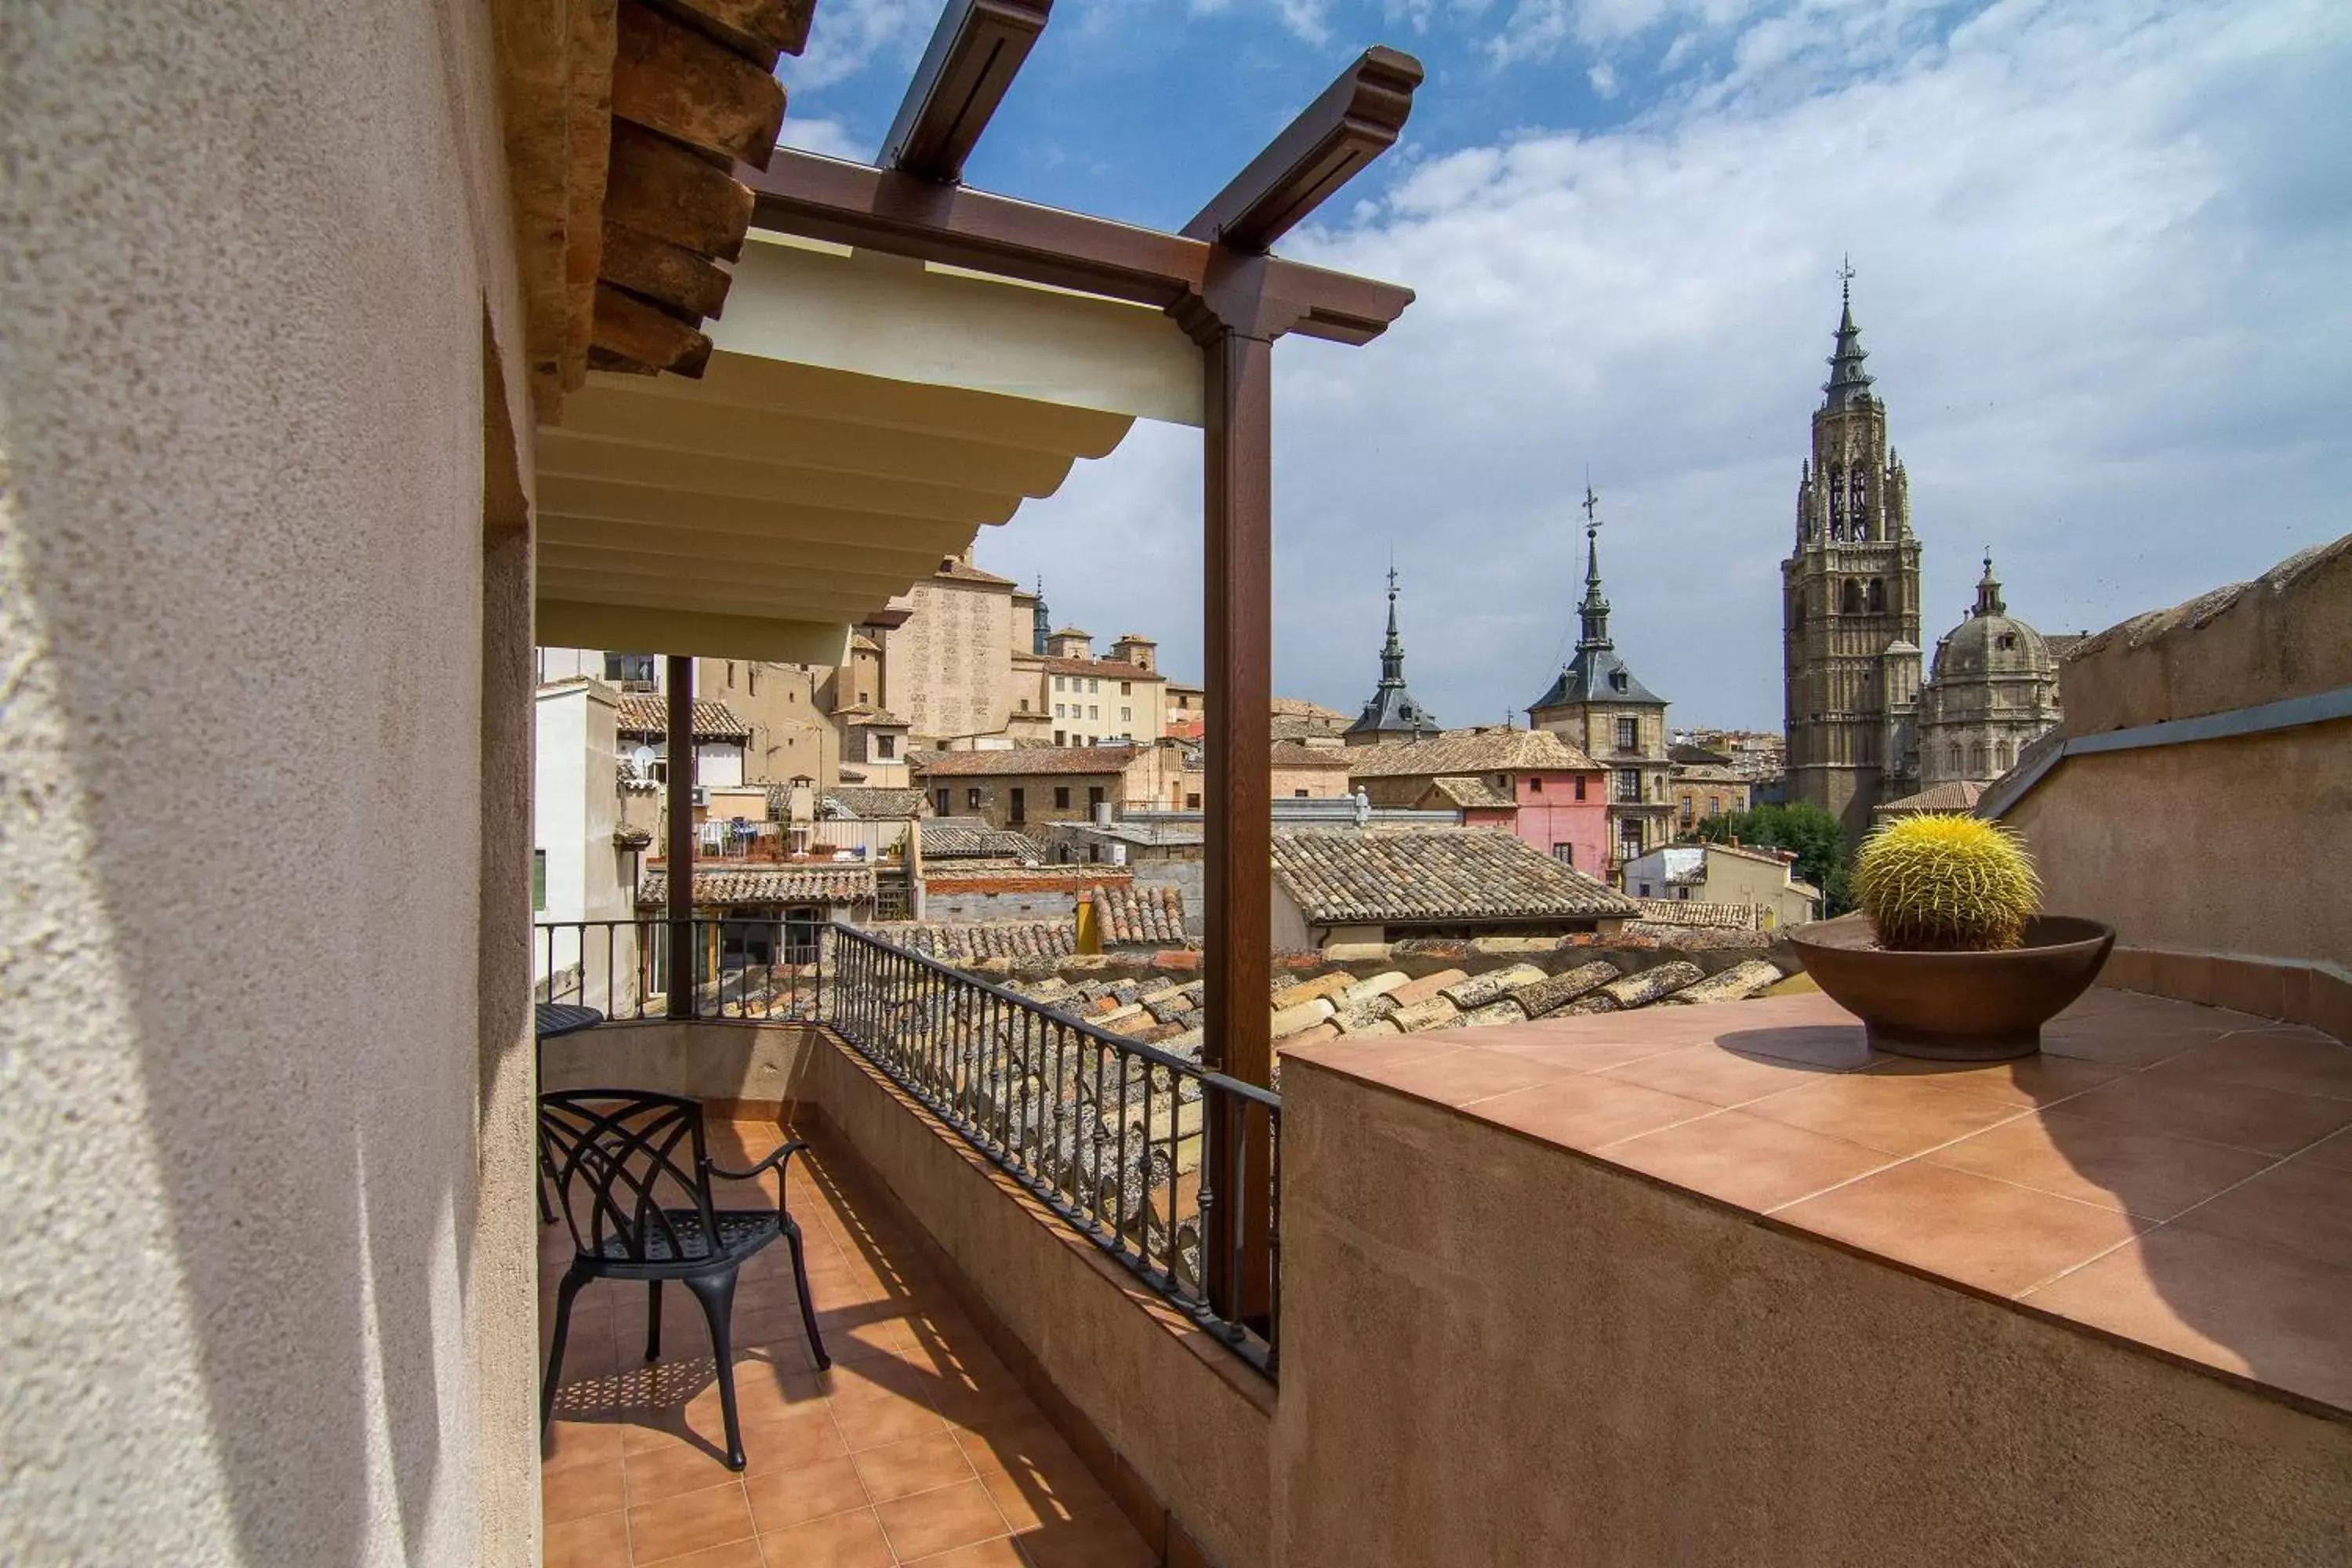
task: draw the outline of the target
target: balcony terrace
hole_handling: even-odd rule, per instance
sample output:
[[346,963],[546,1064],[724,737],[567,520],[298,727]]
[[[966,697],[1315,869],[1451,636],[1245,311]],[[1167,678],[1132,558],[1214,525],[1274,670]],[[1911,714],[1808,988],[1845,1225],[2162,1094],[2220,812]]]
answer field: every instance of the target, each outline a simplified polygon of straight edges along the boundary
[[[646,1296],[618,1283],[592,1288],[576,1304],[541,1480],[546,1568],[629,1568],[633,1564],[937,1564],[939,1568],[1058,1568],[1064,1564],[1143,1565],[1160,1560],[991,1349],[929,1258],[933,1247],[835,1134],[814,1119],[720,1123],[713,1157],[740,1169],[794,1136],[809,1136],[814,1148],[791,1169],[789,1205],[804,1231],[810,1282],[833,1367],[817,1371],[780,1247],[748,1266],[735,1302],[736,1379],[749,1465],[742,1474],[728,1469],[706,1330],[690,1296],[668,1291],[661,1360],[645,1362]],[[571,1249],[562,1226],[548,1227],[541,1257],[542,1323]],[[766,1202],[777,1196],[772,1173],[758,1183]]]

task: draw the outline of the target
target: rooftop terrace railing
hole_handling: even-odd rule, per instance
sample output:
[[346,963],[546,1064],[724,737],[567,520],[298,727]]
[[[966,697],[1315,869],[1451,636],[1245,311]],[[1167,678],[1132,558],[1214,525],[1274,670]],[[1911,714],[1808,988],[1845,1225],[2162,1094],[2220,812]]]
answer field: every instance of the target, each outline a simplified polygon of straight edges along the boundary
[[[696,975],[684,1009],[672,1009],[665,986],[674,923],[668,920],[545,921],[535,926],[539,1000],[586,1004],[614,1019],[799,1020],[825,1023],[853,1049],[1121,1266],[1270,1377],[1278,1363],[1280,1097],[1212,1070],[1187,1057],[1115,1035],[853,928],[773,917],[701,919],[688,921]],[[1265,1184],[1259,1203],[1236,1202],[1252,1170]],[[1230,1310],[1219,1310],[1211,1284],[1220,1279]]]
[[694,963],[693,982],[683,1009],[669,1006],[667,953],[679,924],[665,918],[539,922],[534,928],[535,1001],[587,1005],[617,1020],[681,1017],[701,1019],[812,1020],[820,1016],[824,997],[824,924],[782,916],[696,918],[684,923]]
[[[849,927],[830,931],[831,961],[824,1021],[868,1061],[1115,1260],[1270,1377],[1277,1366],[1279,1340],[1280,1098],[1160,1048],[1118,1037]],[[1263,1310],[1221,1310],[1212,1300],[1211,1276],[1236,1282],[1252,1278],[1252,1252],[1263,1247]],[[1268,1203],[1236,1203],[1252,1161],[1253,1123],[1264,1128]],[[1227,1259],[1205,1256],[1213,1246],[1231,1248]]]

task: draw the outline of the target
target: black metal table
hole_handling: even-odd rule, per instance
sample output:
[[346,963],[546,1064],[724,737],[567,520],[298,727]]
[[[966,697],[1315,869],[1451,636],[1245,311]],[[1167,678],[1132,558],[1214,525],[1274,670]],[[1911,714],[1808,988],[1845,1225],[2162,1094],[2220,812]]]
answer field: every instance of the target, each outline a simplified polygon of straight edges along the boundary
[[583,1005],[557,1003],[541,1003],[536,1005],[535,1039],[543,1040],[588,1028],[605,1021],[605,1016],[599,1010]]
[[[605,1016],[599,1010],[581,1005],[555,1003],[537,1003],[536,1007],[534,1050],[547,1039],[590,1028],[605,1021]],[[539,1202],[543,1223],[553,1223],[556,1216],[543,1181],[539,1185]],[[546,1173],[542,1155],[542,1175]]]

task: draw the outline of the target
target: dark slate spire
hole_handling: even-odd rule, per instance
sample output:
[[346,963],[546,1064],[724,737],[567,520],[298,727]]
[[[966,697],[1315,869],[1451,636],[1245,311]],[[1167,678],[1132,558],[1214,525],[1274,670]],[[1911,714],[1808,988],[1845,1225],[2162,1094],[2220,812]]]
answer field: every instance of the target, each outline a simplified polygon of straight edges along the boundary
[[1381,656],[1381,685],[1402,687],[1403,680],[1403,655],[1399,630],[1397,613],[1397,574],[1392,564],[1388,573],[1389,586],[1386,637]]
[[1597,498],[1588,480],[1582,509],[1587,513],[1588,566],[1585,595],[1580,607],[1582,630],[1575,656],[1543,696],[1529,710],[1531,721],[1540,724],[1537,715],[1558,709],[1596,702],[1665,707],[1666,702],[1640,683],[1616,652],[1608,628],[1609,603],[1603,593],[1597,558]]
[[1381,674],[1374,696],[1365,706],[1360,718],[1344,732],[1349,735],[1416,734],[1439,729],[1436,719],[1411,697],[1404,681],[1404,656],[1397,620],[1398,575],[1392,564],[1389,572],[1387,635],[1381,656]]
[[1983,573],[1978,586],[1977,599],[1973,615],[1979,616],[2006,615],[2006,608],[2000,582],[1995,576],[1989,545],[1983,560]]
[[1036,602],[1033,618],[1033,653],[1042,657],[1047,653],[1051,626],[1050,612],[1044,595],[1042,575],[1038,578]]
[[1859,332],[1851,311],[1850,283],[1854,272],[1848,262],[1839,272],[1842,287],[1842,317],[1836,332],[1834,353],[1828,362],[1832,373],[1830,381],[1824,386],[1825,408],[1839,409],[1866,405],[1872,399],[1873,378],[1862,368],[1867,353],[1859,344]]
[[1611,606],[1603,593],[1597,560],[1597,497],[1588,482],[1583,507],[1588,518],[1588,569],[1585,595],[1580,607],[1582,632],[1578,647],[1580,652],[1589,649],[1608,649],[1614,647],[1608,631],[1608,616]]

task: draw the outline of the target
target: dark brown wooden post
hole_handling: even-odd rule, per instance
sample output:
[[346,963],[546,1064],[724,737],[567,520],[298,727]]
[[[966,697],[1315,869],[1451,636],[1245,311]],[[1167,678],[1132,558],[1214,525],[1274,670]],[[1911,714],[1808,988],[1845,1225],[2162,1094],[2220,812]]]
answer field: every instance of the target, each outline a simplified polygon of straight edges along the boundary
[[684,1019],[694,1016],[696,969],[692,922],[695,834],[692,809],[697,768],[693,718],[694,661],[690,656],[669,655],[667,663],[667,813],[666,912],[668,920],[667,1016]]
[[[1205,843],[1204,1062],[1229,1076],[1265,1087],[1273,1080],[1270,1026],[1272,382],[1273,333],[1255,335],[1203,304],[1179,315],[1202,346],[1205,384],[1204,494]],[[1213,1194],[1202,1237],[1203,1270],[1211,1301],[1221,1315],[1240,1321],[1264,1313],[1268,1298],[1271,1203],[1269,1132],[1262,1112],[1244,1116],[1211,1097],[1202,1175]]]

